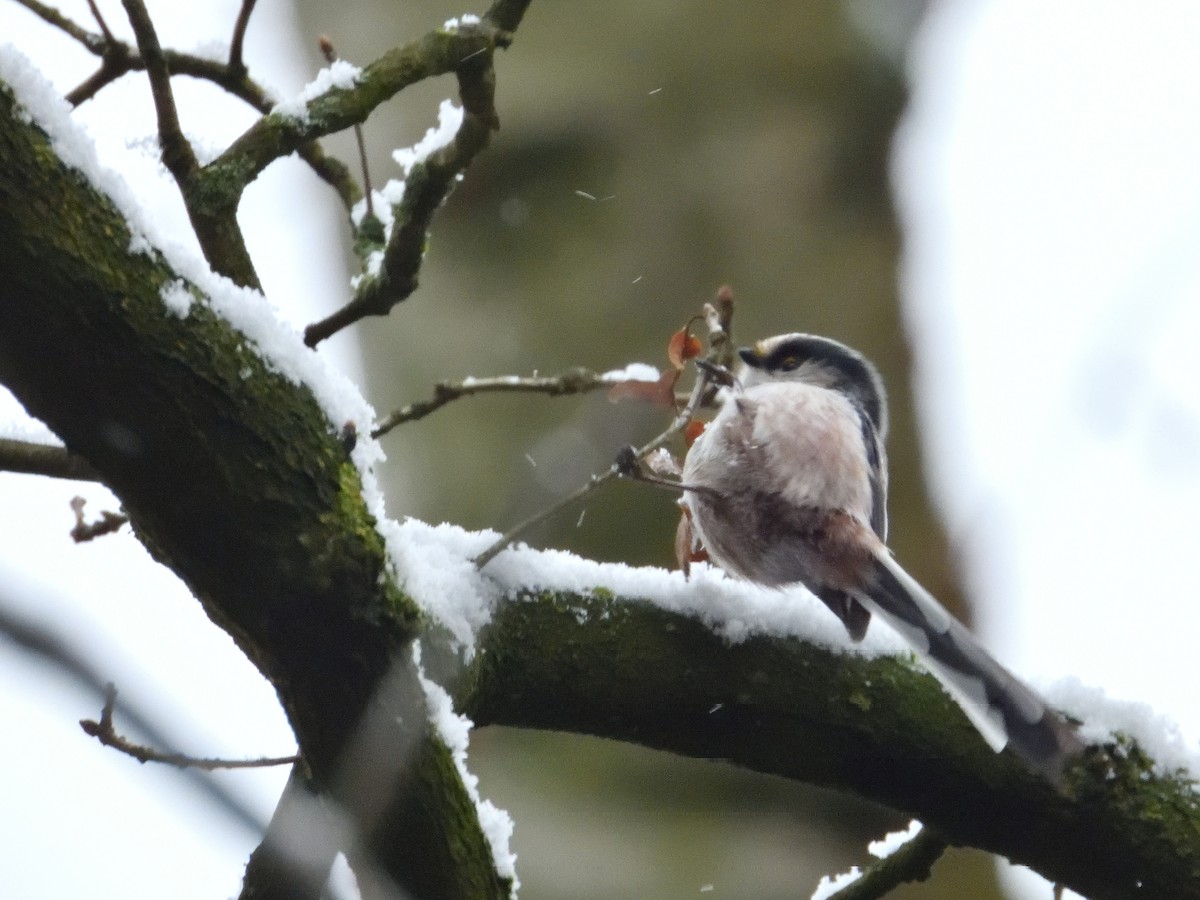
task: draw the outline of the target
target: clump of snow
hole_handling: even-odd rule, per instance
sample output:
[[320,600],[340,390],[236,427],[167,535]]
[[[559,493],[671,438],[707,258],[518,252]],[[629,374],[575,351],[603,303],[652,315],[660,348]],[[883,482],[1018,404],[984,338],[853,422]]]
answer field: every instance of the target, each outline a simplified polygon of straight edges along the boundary
[[1132,737],[1154,761],[1156,774],[1167,776],[1181,769],[1189,773],[1190,777],[1200,779],[1200,751],[1186,742],[1176,723],[1144,703],[1109,698],[1102,689],[1084,685],[1078,678],[1072,677],[1057,682],[1043,692],[1047,700],[1084,723],[1077,732],[1085,743],[1102,744],[1115,742],[1118,733]]
[[408,519],[401,523],[389,521],[381,526],[395,568],[398,581],[422,608],[451,633],[468,659],[472,656],[478,631],[490,621],[493,610],[503,595],[503,588],[476,569],[472,560],[491,543],[490,533],[470,532],[456,526],[446,524],[433,526],[415,519]]
[[380,250],[375,250],[368,254],[364,271],[351,277],[350,282],[352,290],[357,290],[363,281],[369,278],[377,278],[381,271],[385,257],[384,251]]
[[[437,127],[428,129],[423,138],[415,146],[393,150],[393,158],[403,170],[403,179],[389,179],[382,189],[372,192],[372,209],[383,225],[385,241],[390,239],[394,222],[393,209],[400,205],[404,197],[407,179],[416,165],[425,161],[433,153],[452,142],[462,124],[464,111],[451,100],[445,98],[439,106]],[[367,271],[353,276],[350,283],[352,290],[357,291],[366,278],[377,276],[384,258],[380,253],[369,256]],[[360,226],[366,214],[367,206],[364,198],[354,205],[351,211],[351,218],[356,227]]]
[[461,16],[448,19],[443,25],[443,29],[448,32],[455,32],[462,26],[468,26],[480,24],[480,18],[476,15],[468,13]]
[[154,247],[147,238],[143,234],[133,233],[127,251],[131,255],[144,255],[152,257],[154,252]]
[[607,371],[598,376],[601,381],[616,383],[630,381],[637,381],[654,383],[659,381],[661,374],[657,368],[646,363],[634,362],[621,369]]
[[352,88],[361,78],[363,70],[345,60],[338,59],[317,73],[316,77],[304,87],[297,96],[279,102],[272,108],[272,112],[304,122],[308,122],[307,107],[310,102],[332,90],[338,89],[345,90]]
[[831,877],[827,875],[823,876],[811,896],[811,900],[826,900],[856,881],[862,876],[861,870],[856,865],[848,871]]
[[397,149],[393,153],[393,158],[403,170],[406,179],[411,172],[414,166],[424,161],[434,152],[452,142],[462,124],[464,113],[463,108],[458,106],[451,99],[444,99],[439,106],[437,127],[428,129],[424,137],[414,147]]
[[179,279],[175,279],[164,284],[160,289],[160,295],[167,309],[174,314],[181,318],[186,318],[190,312],[192,303],[194,298],[183,281]]
[[868,852],[877,858],[882,859],[889,857],[919,834],[923,827],[922,823],[915,819],[910,821],[906,829],[886,834],[881,840],[873,841],[868,844]]
[[419,641],[414,641],[412,648],[413,659],[426,700],[430,721],[450,752],[463,783],[476,809],[480,827],[489,842],[497,874],[512,881],[511,896],[515,898],[520,884],[516,869],[516,855],[509,846],[515,825],[508,813],[480,795],[477,777],[466,768],[470,731],[474,724],[470,719],[454,711],[451,697],[442,687],[427,677],[421,663],[421,646]]
[[[372,202],[371,210],[384,226],[386,232],[390,233],[393,218],[392,213],[392,207],[403,195],[403,182],[399,182],[399,197],[396,201],[392,201],[386,192],[394,182],[394,180],[388,182],[382,190],[374,189],[371,193]],[[355,203],[351,210],[351,220],[356,228],[361,226],[367,212],[366,198],[364,197]]]
[[191,54],[200,58],[223,64],[229,61],[230,45],[227,40],[211,38],[205,41],[197,42],[191,51]]

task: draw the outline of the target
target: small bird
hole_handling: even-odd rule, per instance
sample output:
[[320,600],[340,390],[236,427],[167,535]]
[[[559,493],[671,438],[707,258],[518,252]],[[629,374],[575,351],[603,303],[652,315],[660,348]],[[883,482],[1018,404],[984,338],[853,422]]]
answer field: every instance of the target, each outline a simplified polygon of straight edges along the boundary
[[874,613],[887,622],[914,648],[995,752],[1010,744],[1025,761],[1057,783],[1065,761],[1084,746],[1071,728],[1036,694],[990,656],[964,626],[898,564],[887,547],[887,468],[884,444],[888,427],[885,391],[877,370],[863,355],[835,340],[796,332],[772,337],[738,352],[743,364],[726,392],[718,414],[689,449],[680,483],[694,533],[712,561],[730,574],[773,588],[803,584],[844,623],[853,641],[862,640]]

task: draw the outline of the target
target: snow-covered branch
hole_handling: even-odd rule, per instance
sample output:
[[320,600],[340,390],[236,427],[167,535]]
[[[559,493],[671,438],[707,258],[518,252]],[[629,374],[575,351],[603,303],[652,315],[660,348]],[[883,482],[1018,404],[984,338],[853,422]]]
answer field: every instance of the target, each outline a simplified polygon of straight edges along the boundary
[[723,759],[751,769],[854,793],[918,818],[953,844],[977,847],[1005,856],[1091,898],[1200,897],[1200,798],[1191,774],[1150,758],[1129,735],[1092,747],[1069,771],[1061,794],[1008,753],[993,755],[933,679],[903,657],[861,655],[807,641],[758,634],[733,644],[693,613],[670,612],[661,604],[599,588],[589,593],[533,587],[498,605],[469,675],[459,684],[458,699],[477,725],[494,724],[575,732],[632,742],[693,757]]

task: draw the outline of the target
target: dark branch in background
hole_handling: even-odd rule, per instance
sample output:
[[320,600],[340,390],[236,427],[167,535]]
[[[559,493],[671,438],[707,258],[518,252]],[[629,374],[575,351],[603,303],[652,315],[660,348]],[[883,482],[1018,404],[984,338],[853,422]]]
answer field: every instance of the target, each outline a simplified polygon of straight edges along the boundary
[[[70,105],[77,106],[91,99],[102,89],[128,72],[145,70],[145,60],[133,47],[110,36],[108,32],[95,34],[81,27],[57,11],[34,0],[15,0],[21,5],[64,32],[102,59],[100,69],[65,96]],[[269,113],[275,103],[262,86],[248,76],[244,66],[235,65],[233,60],[225,64],[193,55],[164,49],[163,56],[172,75],[184,75],[213,83],[263,114]],[[340,162],[327,156],[318,144],[310,141],[297,147],[296,151],[318,176],[335,190],[348,212],[363,194],[345,166]],[[243,6],[239,21],[244,17],[248,24],[250,3]],[[240,33],[235,26],[235,39]]]
[[234,195],[214,196],[211,182],[201,177],[203,171],[181,127],[170,82],[170,71],[152,22],[142,0],[122,0],[146,66],[155,107],[163,163],[174,177],[205,259],[213,270],[242,286],[259,289],[260,283],[236,217],[242,186],[233,186]]
[[72,454],[63,447],[0,438],[0,471],[41,475],[64,479],[87,481],[100,481],[99,476],[85,460]]
[[433,216],[477,154],[486,147],[492,131],[500,126],[494,103],[495,82],[492,61],[494,46],[507,46],[510,38],[496,34],[492,46],[485,45],[461,58],[456,67],[464,118],[452,141],[415,164],[406,176],[403,197],[393,210],[393,228],[386,244],[382,247],[361,241],[355,246],[366,266],[374,253],[382,252],[382,262],[376,267],[370,267],[360,283],[351,302],[327,318],[309,326],[305,333],[305,343],[311,347],[365,317],[386,315],[415,290]]
[[[331,320],[312,326],[306,336],[311,346],[365,315],[384,314],[413,291],[430,219],[464,168],[483,146],[496,123],[491,56],[495,48],[508,46],[530,0],[498,0],[478,25],[463,25],[453,33],[438,29],[419,41],[391,51],[364,69],[360,82],[349,90],[333,90],[309,103],[303,120],[270,113],[272,106],[261,87],[248,79],[233,54],[227,65],[161,49],[140,0],[124,0],[137,36],[140,55],[126,45],[89,32],[35,0],[17,0],[46,21],[62,29],[102,59],[101,69],[68,96],[72,103],[81,103],[125,72],[155,65],[151,73],[165,164],[180,183],[182,196],[209,265],[241,285],[259,284],[235,218],[242,191],[272,161],[297,151],[337,191],[348,211],[363,195],[343,165],[325,157],[314,140],[364,121],[377,106],[408,85],[436,75],[458,72],[465,113],[463,126],[452,145],[413,169],[379,278],[366,278],[357,298]],[[198,168],[179,127],[165,74],[184,74],[213,81],[266,114],[210,165]],[[248,21],[252,3],[242,5],[235,40],[243,18]]]
[[88,6],[106,42],[111,45],[116,42],[114,36],[109,28],[96,3],[95,0],[88,0]]
[[923,827],[915,836],[892,854],[865,869],[861,877],[830,896],[830,900],[879,900],[901,884],[925,881],[930,875],[932,867],[948,847],[947,842],[927,827]]
[[155,107],[163,163],[172,174],[183,191],[199,166],[193,149],[182,131],[170,83],[170,72],[151,19],[142,0],[122,0],[137,41],[138,47],[145,62]]
[[[48,627],[16,614],[0,601],[0,638],[7,638],[19,647],[72,677],[77,683],[100,698],[107,699],[108,682],[86,658],[80,648],[72,645]],[[190,769],[181,771],[181,776],[204,795],[232,820],[255,835],[262,835],[267,825],[239,798],[206,772]],[[160,747],[170,748],[173,744],[157,725],[152,715],[140,710],[136,703],[127,703],[123,713],[134,728]]]
[[240,10],[236,19],[230,44],[230,51],[228,61],[228,67],[231,72],[243,75],[247,72],[243,56],[244,41],[250,18],[256,4],[256,0],[243,0]]
[[372,433],[372,438],[378,438],[404,423],[421,419],[455,400],[483,393],[534,393],[552,396],[562,396],[580,394],[614,386],[615,382],[585,368],[575,368],[556,376],[500,376],[467,379],[456,382],[445,381],[436,384],[432,398],[407,405],[389,414]]
[[14,0],[20,5],[28,9],[48,23],[60,29],[95,53],[101,53],[104,47],[104,41],[102,37],[91,33],[54,8],[35,0]]
[[84,719],[79,723],[83,731],[103,744],[132,757],[142,763],[157,762],[180,768],[192,768],[208,771],[223,769],[236,769],[259,768],[294,764],[301,758],[295,754],[283,757],[236,760],[194,757],[174,752],[159,750],[132,742],[116,732],[113,721],[117,695],[116,687],[110,683],[106,687],[105,700],[99,721]]

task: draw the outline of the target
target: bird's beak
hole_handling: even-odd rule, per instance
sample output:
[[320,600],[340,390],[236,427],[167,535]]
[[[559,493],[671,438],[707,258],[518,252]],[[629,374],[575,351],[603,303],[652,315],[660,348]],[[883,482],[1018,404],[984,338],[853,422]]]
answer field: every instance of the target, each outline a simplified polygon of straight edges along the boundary
[[762,368],[764,358],[758,347],[743,347],[738,350],[738,354],[742,361],[749,366],[755,368]]

